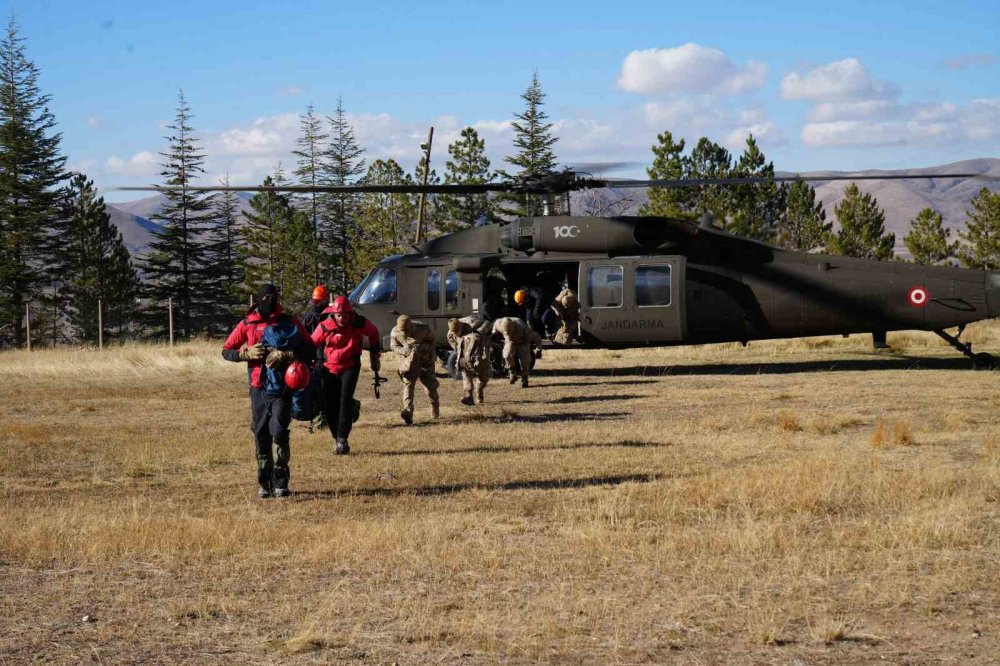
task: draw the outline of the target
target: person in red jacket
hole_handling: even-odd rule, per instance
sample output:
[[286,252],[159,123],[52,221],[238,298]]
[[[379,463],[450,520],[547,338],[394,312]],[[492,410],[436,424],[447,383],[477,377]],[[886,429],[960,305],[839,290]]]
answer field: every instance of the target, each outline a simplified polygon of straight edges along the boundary
[[312,342],[322,351],[324,360],[320,370],[325,404],[324,415],[336,444],[334,454],[345,455],[350,451],[348,439],[352,427],[353,397],[360,373],[363,341],[368,340],[372,372],[380,371],[380,340],[378,330],[370,321],[355,313],[347,296],[338,296],[324,313],[332,316],[322,320],[312,334]]
[[[309,364],[315,357],[315,346],[299,320],[285,313],[280,302],[277,288],[271,284],[262,284],[257,294],[257,302],[230,334],[224,344],[222,354],[226,360],[237,362],[244,361],[248,364],[249,393],[251,406],[251,428],[254,436],[260,498],[289,496],[291,396],[287,390],[276,396],[269,395],[265,389],[265,367],[277,368],[295,358]],[[266,350],[262,341],[265,329],[271,324],[292,322],[299,331],[299,343],[294,351],[274,349]]]

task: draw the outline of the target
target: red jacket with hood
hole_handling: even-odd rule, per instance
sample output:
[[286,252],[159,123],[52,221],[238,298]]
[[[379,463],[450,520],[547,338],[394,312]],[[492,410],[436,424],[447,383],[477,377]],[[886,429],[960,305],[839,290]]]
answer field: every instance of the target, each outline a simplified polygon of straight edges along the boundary
[[321,321],[312,334],[312,342],[323,351],[325,360],[323,364],[330,373],[338,374],[352,367],[360,366],[363,347],[363,339],[367,339],[372,361],[378,360],[380,353],[380,343],[379,332],[371,321],[355,313],[352,322],[344,326],[339,325],[334,318],[332,306],[323,311],[323,316],[330,316]]
[[[247,311],[246,316],[234,329],[230,334],[224,344],[222,354],[225,359],[232,361],[240,361],[239,352],[243,346],[251,347],[262,341],[264,331],[269,324],[276,323],[281,317],[290,317],[299,330],[301,343],[295,357],[309,364],[315,356],[315,348],[312,340],[298,319],[285,314],[282,306],[278,304],[273,313],[266,319],[257,311],[256,306]],[[248,379],[251,387],[259,389],[265,387],[261,376],[264,365],[264,359],[247,361],[248,367]]]

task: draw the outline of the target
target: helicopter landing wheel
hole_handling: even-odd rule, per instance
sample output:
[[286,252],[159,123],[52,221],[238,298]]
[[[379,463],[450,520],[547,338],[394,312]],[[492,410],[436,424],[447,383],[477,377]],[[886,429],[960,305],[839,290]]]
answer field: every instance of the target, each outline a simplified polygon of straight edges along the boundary
[[998,367],[996,359],[991,354],[984,352],[977,353],[972,357],[974,370],[988,370],[995,369]]

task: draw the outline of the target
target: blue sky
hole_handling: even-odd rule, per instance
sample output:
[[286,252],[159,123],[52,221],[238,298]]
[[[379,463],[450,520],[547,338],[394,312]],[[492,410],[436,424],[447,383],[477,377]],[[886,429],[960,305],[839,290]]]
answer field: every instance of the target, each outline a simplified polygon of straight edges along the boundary
[[[320,116],[332,113],[340,96],[369,157],[393,157],[411,169],[430,124],[437,128],[433,163],[441,170],[447,145],[465,125],[477,126],[497,167],[511,151],[509,122],[536,68],[548,97],[546,108],[561,140],[556,150],[562,164],[604,161],[648,163],[657,132],[667,130],[692,142],[704,134],[738,152],[747,132],[753,132],[778,169],[793,170],[921,167],[976,157],[1000,157],[1000,4],[996,2],[769,3],[727,2],[504,2],[481,8],[462,2],[361,3],[346,8],[335,2],[80,2],[12,0],[6,13],[14,15],[57,119],[71,165],[88,173],[101,185],[156,183],[157,161],[182,88],[192,109],[194,126],[208,157],[206,183],[228,172],[234,182],[255,183],[279,162],[291,169],[299,116],[311,102]],[[641,165],[619,175],[642,175]],[[109,192],[111,201],[135,197]]]

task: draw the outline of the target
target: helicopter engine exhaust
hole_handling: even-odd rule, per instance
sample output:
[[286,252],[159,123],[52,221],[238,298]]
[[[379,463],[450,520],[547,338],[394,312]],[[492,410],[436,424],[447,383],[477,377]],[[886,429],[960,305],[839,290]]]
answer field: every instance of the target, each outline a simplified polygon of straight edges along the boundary
[[612,255],[626,255],[646,252],[672,245],[678,229],[688,235],[697,234],[697,229],[682,221],[651,217],[641,218],[630,217],[608,218],[561,216],[523,218],[501,229],[501,245],[514,250],[528,252],[606,253]]

